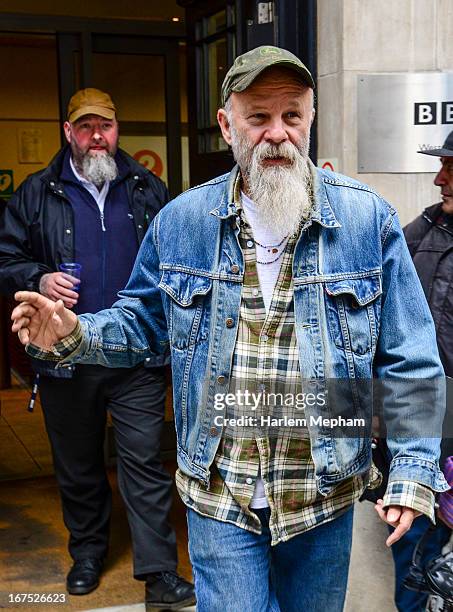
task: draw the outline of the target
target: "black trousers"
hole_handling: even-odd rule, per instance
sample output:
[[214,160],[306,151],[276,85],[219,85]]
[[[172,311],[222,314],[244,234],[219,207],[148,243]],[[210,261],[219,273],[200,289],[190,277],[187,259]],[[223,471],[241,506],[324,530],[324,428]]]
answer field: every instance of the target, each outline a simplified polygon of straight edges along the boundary
[[40,377],[40,395],[48,435],[51,443],[55,472],[61,495],[64,521],[70,533],[69,551],[74,560],[90,557],[103,558],[107,555],[111,506],[111,492],[104,465],[104,441],[107,409],[110,413],[114,428],[117,451],[117,470],[119,487],[126,506],[132,540],[135,577],[141,579],[151,572],[177,569],[176,536],[167,519],[171,504],[171,478],[162,466],[160,455],[160,440],[164,419],[165,384],[163,368],[148,369],[140,366],[130,369],[114,369],[88,365],[77,365],[72,379]]

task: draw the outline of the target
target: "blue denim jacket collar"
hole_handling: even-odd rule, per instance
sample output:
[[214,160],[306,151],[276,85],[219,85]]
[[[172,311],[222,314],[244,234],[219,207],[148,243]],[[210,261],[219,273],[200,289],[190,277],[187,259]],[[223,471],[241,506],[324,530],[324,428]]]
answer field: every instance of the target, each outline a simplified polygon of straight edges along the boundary
[[329,202],[326,189],[324,183],[320,179],[316,168],[309,159],[309,165],[312,177],[312,188],[314,196],[314,210],[311,218],[311,222],[315,221],[326,229],[341,228],[341,226],[336,217],[332,207]]
[[239,166],[236,164],[228,175],[224,175],[207,183],[210,184],[214,184],[220,180],[224,180],[227,176],[227,188],[223,191],[222,198],[217,207],[209,211],[209,213],[221,219],[227,219],[237,214],[236,206],[234,202],[234,187],[240,171]]

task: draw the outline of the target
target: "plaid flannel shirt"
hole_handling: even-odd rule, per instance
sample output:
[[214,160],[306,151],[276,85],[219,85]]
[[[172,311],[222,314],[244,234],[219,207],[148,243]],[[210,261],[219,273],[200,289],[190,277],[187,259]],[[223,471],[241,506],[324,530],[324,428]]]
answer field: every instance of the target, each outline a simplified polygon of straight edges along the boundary
[[[272,433],[258,427],[245,435],[241,435],[241,430],[224,432],[211,471],[209,491],[199,481],[189,478],[178,469],[176,479],[179,492],[184,502],[196,511],[212,518],[233,523],[252,532],[261,533],[261,524],[253,509],[249,508],[258,474],[263,478],[266,496],[271,510],[269,526],[274,545],[315,526],[331,520],[343,513],[360,495],[364,486],[362,477],[354,476],[341,483],[334,493],[325,497],[316,491],[315,467],[311,458],[308,430],[304,427],[285,427]],[[292,395],[301,392],[298,351],[294,327],[294,310],[292,272],[293,253],[297,237],[290,237],[283,254],[280,271],[267,316],[257,274],[255,250],[252,233],[242,214],[239,239],[245,262],[245,270],[241,301],[239,324],[232,366],[230,392],[246,388],[255,380],[259,389],[273,392],[274,385]]]

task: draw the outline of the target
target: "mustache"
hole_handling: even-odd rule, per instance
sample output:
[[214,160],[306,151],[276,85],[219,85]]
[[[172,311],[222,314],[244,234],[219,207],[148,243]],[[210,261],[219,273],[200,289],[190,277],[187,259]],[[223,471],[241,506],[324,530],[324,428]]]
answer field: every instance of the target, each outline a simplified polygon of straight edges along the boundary
[[292,163],[296,161],[301,156],[303,156],[303,151],[301,150],[295,145],[289,142],[284,142],[279,144],[267,143],[260,143],[255,147],[254,154],[257,161],[263,161],[267,159],[272,159],[279,158],[284,159]]

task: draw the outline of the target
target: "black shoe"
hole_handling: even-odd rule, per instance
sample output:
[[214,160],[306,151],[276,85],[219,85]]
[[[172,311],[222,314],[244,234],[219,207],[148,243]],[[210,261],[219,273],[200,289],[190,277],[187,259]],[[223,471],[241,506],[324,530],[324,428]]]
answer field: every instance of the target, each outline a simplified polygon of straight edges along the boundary
[[175,573],[176,572],[165,571],[149,574],[146,581],[146,608],[147,612],[154,610],[178,610],[186,606],[195,604],[195,597],[194,586]]
[[66,588],[69,594],[76,595],[82,595],[87,594],[96,589],[99,584],[99,579],[102,569],[103,564],[101,559],[96,558],[87,558],[76,560],[73,565],[67,576]]

